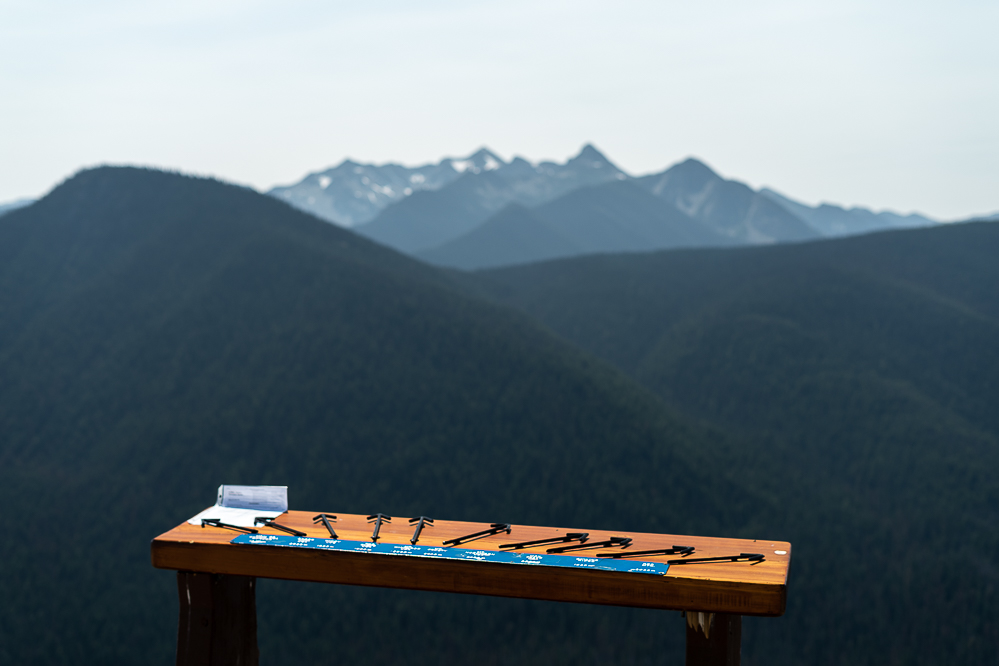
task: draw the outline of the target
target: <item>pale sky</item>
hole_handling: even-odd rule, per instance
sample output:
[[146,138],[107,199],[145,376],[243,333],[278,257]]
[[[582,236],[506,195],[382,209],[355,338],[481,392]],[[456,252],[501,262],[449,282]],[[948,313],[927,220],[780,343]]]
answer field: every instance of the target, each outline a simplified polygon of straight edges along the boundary
[[0,202],[43,193],[80,168],[106,163],[147,165],[209,175],[267,190],[348,158],[413,165],[470,153],[484,144],[502,156],[563,161],[590,141],[632,175],[656,172],[688,156],[698,156],[726,177],[771,187],[811,205],[824,201],[955,219],[999,209],[999,2],[852,1],[678,2],[515,0],[344,3],[337,0],[172,0],[168,2],[0,0]]

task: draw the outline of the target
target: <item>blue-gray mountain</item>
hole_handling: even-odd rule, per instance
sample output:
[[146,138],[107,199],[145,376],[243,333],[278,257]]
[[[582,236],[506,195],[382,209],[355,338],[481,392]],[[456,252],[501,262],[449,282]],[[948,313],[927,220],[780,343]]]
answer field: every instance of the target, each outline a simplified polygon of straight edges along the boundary
[[959,221],[960,222],[988,221],[999,221],[999,211],[990,214],[986,214],[978,215]]
[[738,243],[722,233],[710,228],[646,191],[639,183],[630,180],[612,182],[576,190],[553,201],[531,209],[518,204],[511,204],[468,233],[448,243],[417,255],[434,264],[466,269],[503,266],[557,258],[605,252],[628,252],[685,247],[701,247],[733,245]]
[[890,211],[875,212],[861,207],[847,209],[827,203],[823,203],[816,207],[810,207],[787,197],[769,188],[762,188],[759,194],[772,200],[800,218],[825,237],[839,237],[881,230],[913,228],[935,225],[937,221],[915,213],[903,216]]
[[[271,194],[329,221],[354,228],[359,233],[385,245],[440,265],[470,269],[525,263],[537,260],[606,252],[645,251],[683,247],[769,244],[857,234],[883,229],[929,226],[937,223],[926,216],[843,208],[825,203],[813,208],[766,188],[757,191],[736,180],[725,180],[697,159],[688,159],[656,174],[632,178],[589,144],[564,164],[549,162],[533,164],[520,157],[506,162],[485,148],[462,160],[449,158],[437,164],[415,167],[363,165],[348,161],[328,171],[311,174],[298,184],[271,190]],[[627,181],[632,187],[606,187],[617,181]]]
[[29,198],[22,198],[16,200],[4,203],[0,203],[0,216],[13,211],[27,206],[34,202],[34,200]]
[[503,162],[485,148],[468,157],[460,159],[447,158],[438,163],[411,168],[396,164],[376,165],[358,163],[348,159],[337,166],[320,172],[311,173],[295,185],[273,188],[269,193],[299,209],[340,225],[350,227],[368,222],[389,205],[420,191],[438,189],[458,178],[464,172],[477,173],[498,168]]
[[371,222],[356,228],[359,233],[401,251],[413,254],[446,244],[474,230],[507,205],[514,203],[529,207],[544,204],[562,195],[585,187],[617,180],[625,180],[629,177],[592,146],[586,146],[579,154],[562,165],[546,162],[535,166],[518,158],[493,170],[469,171],[453,182],[435,191],[422,192],[387,208]]

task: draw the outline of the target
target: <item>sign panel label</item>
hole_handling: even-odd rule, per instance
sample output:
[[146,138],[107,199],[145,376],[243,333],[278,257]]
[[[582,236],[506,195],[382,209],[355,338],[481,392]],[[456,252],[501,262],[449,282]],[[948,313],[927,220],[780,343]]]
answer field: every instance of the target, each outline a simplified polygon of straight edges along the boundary
[[282,535],[242,534],[232,539],[231,544],[242,544],[327,550],[395,556],[478,561],[517,565],[592,569],[618,572],[665,575],[670,565],[665,563],[623,559],[600,558],[575,555],[555,555],[509,551],[495,551],[476,549],[451,548],[403,544],[384,544],[327,538],[286,536]]

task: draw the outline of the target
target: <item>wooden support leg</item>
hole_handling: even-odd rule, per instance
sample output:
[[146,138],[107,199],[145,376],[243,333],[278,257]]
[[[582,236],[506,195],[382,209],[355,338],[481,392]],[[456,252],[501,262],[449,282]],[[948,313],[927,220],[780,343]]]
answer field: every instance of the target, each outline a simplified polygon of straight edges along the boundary
[[250,577],[178,571],[178,587],[180,607],[176,666],[257,666],[259,658],[256,633],[255,578]]
[[[709,614],[700,614],[700,621],[696,618],[699,614],[687,612],[688,619],[686,633],[686,666],[739,666],[741,649],[741,615],[713,614],[710,620],[707,619]],[[708,626],[707,633],[702,629],[701,624],[706,622]]]

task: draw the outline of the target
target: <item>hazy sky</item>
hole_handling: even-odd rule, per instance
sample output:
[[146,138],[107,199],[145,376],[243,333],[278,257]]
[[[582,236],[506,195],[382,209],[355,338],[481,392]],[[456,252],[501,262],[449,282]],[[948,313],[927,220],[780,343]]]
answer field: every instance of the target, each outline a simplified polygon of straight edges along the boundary
[[415,164],[464,155],[485,144],[502,156],[563,160],[589,141],[632,174],[652,173],[693,154],[725,176],[772,187],[801,200],[919,211],[945,220],[999,209],[999,2],[803,1],[606,2],[537,0],[395,2],[175,0],[168,2],[0,0],[0,201],[41,194],[79,168],[104,163],[144,164],[215,176],[265,189],[349,158]]

